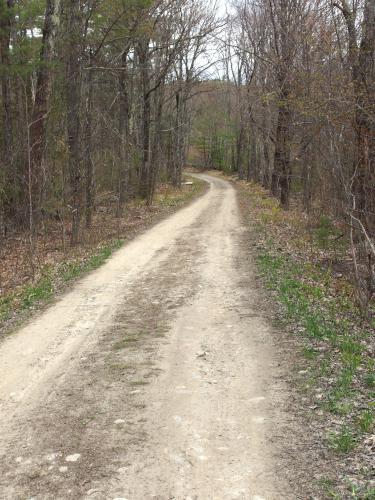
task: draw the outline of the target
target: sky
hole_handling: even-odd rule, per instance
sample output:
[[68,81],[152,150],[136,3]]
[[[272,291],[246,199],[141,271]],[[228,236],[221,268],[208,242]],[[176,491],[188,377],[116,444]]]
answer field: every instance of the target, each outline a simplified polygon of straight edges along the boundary
[[231,3],[227,0],[217,0],[218,6],[218,14],[221,16],[226,14],[226,10],[229,8],[229,3]]

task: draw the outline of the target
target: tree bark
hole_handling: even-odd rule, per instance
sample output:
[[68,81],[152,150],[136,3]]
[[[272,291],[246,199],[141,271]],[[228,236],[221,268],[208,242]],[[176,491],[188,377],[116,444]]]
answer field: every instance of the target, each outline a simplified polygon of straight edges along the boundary
[[10,58],[10,46],[12,17],[12,9],[14,5],[14,0],[0,0],[0,55],[2,68],[3,68],[1,76],[3,119],[3,141],[4,149],[8,157],[12,158],[12,111],[10,77],[9,78]]
[[119,134],[120,138],[119,151],[120,162],[119,197],[119,205],[121,209],[124,205],[127,198],[127,192],[129,181],[129,130],[130,110],[129,93],[127,87],[127,62],[128,52],[127,50],[122,53],[121,64],[122,68],[118,78],[119,92]]
[[150,87],[149,63],[148,56],[149,46],[149,41],[147,38],[138,45],[138,54],[140,67],[142,87],[142,155],[139,179],[139,195],[144,199],[148,198],[150,167],[150,137],[151,115],[151,100]]
[[[243,158],[244,135],[245,133],[242,117],[240,115],[240,119],[239,128],[237,132],[236,145],[236,150],[235,163],[236,171],[238,172],[238,176],[240,180],[244,180]],[[241,111],[240,114],[241,115]]]
[[185,135],[187,132],[186,122],[187,118],[186,113],[186,100],[183,89],[181,84],[176,93],[176,129],[175,136],[176,136],[174,168],[173,185],[179,188],[181,187],[182,177],[182,172],[185,161],[185,150],[186,146],[185,139]]
[[288,209],[289,205],[291,172],[290,173],[291,129],[291,112],[287,100],[287,95],[284,90],[279,107],[275,144],[274,165],[274,171],[272,177],[272,194],[277,195],[278,186],[280,190],[280,203],[283,208]]
[[92,113],[93,109],[93,73],[90,69],[87,74],[86,83],[85,114],[84,149],[84,158],[86,178],[85,220],[86,228],[91,228],[94,204],[95,193],[94,192],[95,187],[94,180],[94,164],[92,155],[93,151],[92,136],[93,132],[92,127],[93,117]]
[[152,205],[155,190],[157,177],[159,172],[160,156],[161,145],[162,137],[162,121],[163,109],[164,97],[163,92],[161,88],[158,88],[154,95],[155,106],[155,110],[154,117],[155,115],[153,137],[151,152],[151,162],[152,166],[149,177],[149,182],[147,204]]
[[66,55],[67,59],[66,74],[66,89],[67,123],[68,145],[68,166],[70,186],[70,206],[72,214],[71,241],[72,246],[76,245],[79,240],[79,231],[81,215],[82,191],[80,141],[80,133],[81,129],[80,116],[81,92],[81,70],[80,63],[81,49],[80,45],[81,31],[81,27],[80,4],[79,0],[67,0],[67,40]]
[[[0,175],[0,187],[6,186],[14,182],[14,170],[13,165],[14,161],[13,154],[13,123],[11,93],[10,68],[11,63],[10,58],[10,47],[12,19],[13,15],[12,10],[14,4],[14,0],[0,0],[0,61],[2,70],[0,75],[1,79],[2,103],[2,145],[4,153],[0,165],[1,170]],[[6,231],[5,221],[6,217],[6,200],[2,195],[0,201],[0,232],[4,235]],[[5,190],[1,188],[1,193]]]
[[349,49],[348,55],[352,73],[352,79],[355,97],[355,126],[357,142],[357,158],[353,174],[353,204],[357,216],[364,224],[367,229],[374,228],[375,220],[373,213],[375,208],[373,188],[375,177],[375,104],[374,100],[375,82],[374,56],[375,52],[375,0],[365,0],[362,30],[362,38],[360,44],[358,44],[355,12],[350,9],[346,0],[342,0],[333,4],[340,9],[344,17],[348,31]]
[[375,195],[374,191],[375,181],[375,72],[374,64],[375,44],[375,0],[366,0],[365,4],[362,31],[362,37],[359,51],[358,66],[355,76],[357,78],[356,85],[356,126],[358,149],[358,163],[355,175],[353,189],[359,217],[365,225],[366,229],[372,232],[375,228]]
[[39,64],[37,75],[37,80],[35,98],[31,119],[30,130],[30,151],[31,173],[31,191],[33,199],[34,223],[37,222],[43,195],[44,180],[43,177],[43,163],[45,158],[46,142],[46,126],[48,111],[48,105],[51,89],[51,71],[50,66],[55,52],[54,47],[56,32],[59,23],[60,5],[60,0],[47,0]]

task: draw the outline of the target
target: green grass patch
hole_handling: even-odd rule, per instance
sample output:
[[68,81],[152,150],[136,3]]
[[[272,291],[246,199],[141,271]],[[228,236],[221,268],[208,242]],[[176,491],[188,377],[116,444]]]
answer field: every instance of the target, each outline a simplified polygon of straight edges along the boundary
[[318,485],[320,489],[322,489],[325,494],[327,498],[338,499],[341,497],[336,493],[335,488],[335,483],[332,479],[328,478],[319,478],[321,479],[317,480],[317,485]]
[[67,283],[103,265],[113,252],[121,247],[123,241],[117,240],[111,244],[100,248],[86,258],[78,261],[73,261],[63,262],[53,267],[47,266],[42,270],[41,275],[33,284],[28,284],[0,299],[0,322],[7,321],[16,311],[26,311],[47,302],[53,297],[57,290],[61,281]]
[[102,266],[115,251],[120,248],[123,243],[121,240],[117,240],[111,245],[100,248],[98,252],[92,255],[87,259],[82,261],[77,261],[62,263],[59,270],[64,281],[68,282],[86,273],[96,269]]
[[369,372],[365,374],[363,380],[364,380],[364,384],[369,388],[374,388],[375,386],[375,372]]
[[374,422],[375,418],[374,415],[374,411],[370,409],[369,409],[362,412],[357,422],[359,430],[364,433],[371,433],[374,428]]
[[26,286],[21,295],[21,309],[26,309],[30,308],[36,304],[46,300],[50,299],[53,294],[54,288],[52,278],[51,276],[46,276],[41,278],[37,284],[33,286]]
[[311,347],[304,347],[302,351],[302,353],[303,357],[309,360],[315,360],[318,355],[318,351],[315,349]]
[[[363,315],[357,304],[353,286],[347,278],[346,267],[348,243],[344,228],[326,216],[321,217],[316,225],[312,226],[312,218],[304,218],[295,210],[279,213],[274,202],[262,188],[248,185],[243,189],[251,200],[251,213],[255,238],[260,240],[256,262],[266,288],[272,291],[272,299],[279,304],[277,315],[278,326],[288,327],[297,338],[296,343],[301,345],[300,350],[304,369],[296,382],[300,391],[315,403],[313,407],[326,419],[328,446],[337,453],[351,453],[368,432],[373,432],[374,422],[372,400],[375,396],[375,366],[371,359],[371,342],[375,329],[375,323]],[[337,482],[339,494],[335,490],[336,483],[321,485],[326,491],[324,498],[342,498],[342,487],[349,487],[343,476]],[[350,498],[371,498],[363,494],[369,472],[359,473],[361,483],[359,494],[352,494]],[[332,433],[339,421],[341,428]]]
[[[359,366],[365,362],[365,356],[362,345],[358,342],[357,337],[350,333],[353,329],[349,321],[337,317],[340,313],[340,305],[332,298],[327,298],[324,293],[325,288],[329,290],[330,279],[326,272],[321,272],[310,265],[305,266],[294,262],[291,258],[281,255],[275,256],[269,251],[258,256],[257,262],[266,284],[268,288],[276,292],[278,301],[282,304],[285,312],[285,317],[290,324],[299,325],[307,338],[313,341],[322,341],[328,344],[326,348],[338,350],[340,354],[340,363],[343,369],[338,380],[338,387],[349,388],[357,371]],[[303,352],[304,358],[312,360],[317,357],[314,348],[305,346]],[[367,385],[372,386],[372,369],[366,373]]]
[[156,205],[166,207],[178,207],[202,193],[207,185],[204,181],[196,178],[187,176],[183,181],[183,182],[187,181],[192,182],[192,185],[188,185],[182,184],[181,190],[172,187],[164,193],[161,193],[155,196],[155,200],[154,201]]
[[365,492],[364,493],[363,497],[362,495],[363,500],[375,500],[375,487],[369,489]]
[[343,426],[339,431],[330,434],[328,438],[329,443],[332,449],[339,453],[345,454],[351,452],[355,447],[357,443],[357,438],[353,431],[347,426]]
[[[310,366],[308,381],[306,378],[305,390],[311,391],[314,387],[327,385],[329,389],[325,391],[319,406],[330,413],[340,416],[343,420],[343,426],[340,431],[330,434],[328,441],[331,448],[340,453],[349,453],[354,449],[362,434],[369,432],[373,429],[374,419],[372,408],[358,415],[360,406],[355,401],[370,401],[371,396],[368,390],[374,387],[374,366],[360,340],[368,337],[357,326],[360,322],[360,316],[355,314],[354,304],[348,305],[348,301],[340,301],[330,292],[331,274],[309,263],[305,264],[298,263],[290,255],[274,254],[274,246],[270,241],[262,254],[258,256],[257,263],[266,286],[275,293],[276,298],[282,307],[280,321],[284,320],[306,338],[302,353]],[[320,355],[317,345],[322,346],[324,355]],[[362,379],[362,385],[358,385]]]

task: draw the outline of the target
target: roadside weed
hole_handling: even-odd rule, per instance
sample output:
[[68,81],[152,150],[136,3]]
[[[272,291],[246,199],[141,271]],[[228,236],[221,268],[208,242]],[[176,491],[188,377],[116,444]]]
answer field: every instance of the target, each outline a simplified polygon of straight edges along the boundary
[[375,500],[375,487],[369,489],[364,493],[363,500]]
[[356,445],[356,436],[348,426],[344,426],[337,432],[331,433],[328,438],[330,446],[336,451],[340,453],[348,453],[354,449]]
[[335,485],[333,480],[328,478],[320,478],[317,482],[318,486],[322,489],[327,497],[333,499],[340,499],[340,496],[336,493],[334,489]]
[[40,277],[36,279],[34,283],[25,285],[15,292],[4,297],[0,298],[0,322],[8,320],[16,310],[26,311],[34,307],[51,299],[58,288],[59,283],[63,282],[67,283],[90,271],[100,267],[112,254],[116,250],[124,243],[120,240],[116,240],[109,245],[99,248],[85,260],[63,262],[53,268],[48,266],[41,270]]
[[314,348],[310,347],[304,347],[302,351],[303,356],[307,359],[311,360],[315,359],[318,355],[318,353]]
[[[279,221],[272,211],[272,202],[265,202],[255,191],[252,201],[255,209],[253,213],[258,234],[262,243],[258,246],[257,265],[265,287],[272,291],[271,297],[278,305],[276,315],[279,327],[288,330],[294,338],[291,342],[301,354],[303,369],[295,383],[303,395],[303,401],[308,401],[310,415],[313,419],[316,410],[316,422],[326,421],[326,445],[335,453],[350,454],[349,461],[354,457],[361,463],[362,457],[353,452],[365,440],[365,434],[374,431],[374,409],[370,402],[375,396],[375,364],[371,358],[372,354],[371,342],[375,329],[375,323],[364,317],[357,305],[355,291],[347,273],[348,251],[348,241],[342,234],[342,229],[328,217],[322,217],[314,227],[312,218],[303,219],[297,214],[282,215]],[[375,500],[374,491],[368,490],[367,478],[372,474],[366,468],[357,475],[362,484],[350,487],[344,476],[351,473],[348,467],[344,466],[343,477],[334,482],[322,480],[321,485],[325,492],[324,498],[357,498],[361,500]]]
[[360,416],[357,423],[359,428],[363,433],[367,433],[371,432],[374,426],[374,422],[375,418],[374,416],[374,412],[370,410],[365,410]]
[[52,295],[53,291],[53,285],[52,280],[50,276],[46,276],[41,279],[36,285],[32,286],[26,286],[22,294],[21,305],[21,309],[27,309],[31,307],[35,304],[39,302],[44,300],[48,300]]
[[369,388],[374,388],[375,386],[375,372],[367,372],[364,377],[364,381],[365,385]]

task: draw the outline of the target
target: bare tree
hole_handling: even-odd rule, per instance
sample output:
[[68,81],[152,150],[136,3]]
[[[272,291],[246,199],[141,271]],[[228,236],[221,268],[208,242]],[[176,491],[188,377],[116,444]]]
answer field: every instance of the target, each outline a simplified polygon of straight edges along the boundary
[[32,194],[34,211],[38,213],[43,197],[43,193],[45,182],[45,166],[44,164],[47,138],[46,135],[46,127],[48,112],[48,107],[51,90],[51,83],[52,76],[51,65],[55,55],[55,47],[56,31],[60,22],[60,0],[47,0],[45,14],[42,40],[41,45],[39,67],[37,73],[37,78],[34,104],[31,117],[30,130],[30,151]]
[[82,199],[81,151],[80,146],[81,119],[80,115],[81,99],[81,61],[82,51],[80,42],[82,26],[80,4],[80,0],[67,0],[66,5],[66,90],[65,96],[67,111],[67,129],[69,158],[70,200],[70,207],[72,215],[71,240],[71,245],[76,245],[79,240],[79,231],[81,215]]

